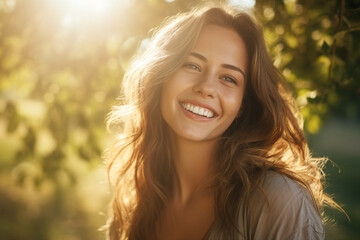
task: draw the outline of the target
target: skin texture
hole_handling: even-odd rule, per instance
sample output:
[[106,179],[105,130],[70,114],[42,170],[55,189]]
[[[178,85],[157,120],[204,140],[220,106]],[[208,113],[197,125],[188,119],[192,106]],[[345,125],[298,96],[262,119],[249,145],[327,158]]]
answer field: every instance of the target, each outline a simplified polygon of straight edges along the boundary
[[[214,25],[206,25],[202,30],[190,55],[186,58],[184,63],[163,86],[161,101],[161,110],[163,118],[169,127],[174,149],[174,163],[177,174],[174,189],[174,196],[166,206],[158,224],[158,239],[202,239],[214,220],[214,194],[209,190],[202,188],[205,184],[207,176],[212,167],[219,138],[230,125],[238,115],[242,103],[246,81],[247,55],[245,44],[239,34],[232,29]],[[215,115],[211,118],[197,115],[182,108],[181,103],[189,103],[207,108]]]

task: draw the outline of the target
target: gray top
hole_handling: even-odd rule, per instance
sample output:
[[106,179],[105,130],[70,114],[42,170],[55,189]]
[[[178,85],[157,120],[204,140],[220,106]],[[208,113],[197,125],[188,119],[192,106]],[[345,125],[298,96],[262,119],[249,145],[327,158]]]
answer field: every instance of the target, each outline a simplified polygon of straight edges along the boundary
[[[239,209],[239,219],[238,223],[239,229],[242,233],[238,235],[237,239],[255,240],[270,239],[285,239],[289,240],[306,239],[325,239],[325,234],[323,228],[322,221],[314,205],[310,194],[307,190],[291,179],[281,174],[269,171],[266,175],[263,185],[264,194],[260,189],[256,191],[251,195],[250,200],[254,209],[249,209],[242,204]],[[210,232],[208,240],[215,240],[214,234]],[[250,229],[249,221],[254,221],[253,229]]]

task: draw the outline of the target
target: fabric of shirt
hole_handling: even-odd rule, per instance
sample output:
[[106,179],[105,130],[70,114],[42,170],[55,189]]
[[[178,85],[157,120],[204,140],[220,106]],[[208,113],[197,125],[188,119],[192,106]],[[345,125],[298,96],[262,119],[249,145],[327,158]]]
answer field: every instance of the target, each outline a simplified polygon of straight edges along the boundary
[[[243,204],[239,207],[238,224],[240,232],[236,239],[241,240],[252,240],[273,239],[280,240],[284,239],[289,240],[301,240],[299,239],[313,240],[324,239],[325,237],[321,218],[314,205],[309,191],[291,179],[281,174],[269,170],[266,175],[263,185],[263,189],[258,189],[251,195],[250,200],[252,208],[250,209]],[[215,240],[214,234],[210,233],[208,240]]]

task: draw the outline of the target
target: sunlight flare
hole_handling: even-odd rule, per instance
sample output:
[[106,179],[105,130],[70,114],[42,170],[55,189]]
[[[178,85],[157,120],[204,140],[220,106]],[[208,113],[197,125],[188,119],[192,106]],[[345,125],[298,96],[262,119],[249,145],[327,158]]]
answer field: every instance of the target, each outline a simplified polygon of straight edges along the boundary
[[61,6],[64,10],[65,14],[61,21],[63,26],[69,26],[69,27],[73,25],[77,22],[90,20],[99,19],[107,15],[107,14],[114,4],[114,0],[79,0],[75,1],[71,0],[65,0],[61,2]]

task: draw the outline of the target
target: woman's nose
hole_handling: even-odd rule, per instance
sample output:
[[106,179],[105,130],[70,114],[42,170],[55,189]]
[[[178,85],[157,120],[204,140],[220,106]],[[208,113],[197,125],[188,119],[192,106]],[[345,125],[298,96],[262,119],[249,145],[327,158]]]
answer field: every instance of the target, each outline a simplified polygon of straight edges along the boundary
[[216,96],[215,77],[216,76],[212,76],[206,75],[208,76],[204,76],[196,82],[196,84],[192,87],[193,91],[205,98],[213,98]]

